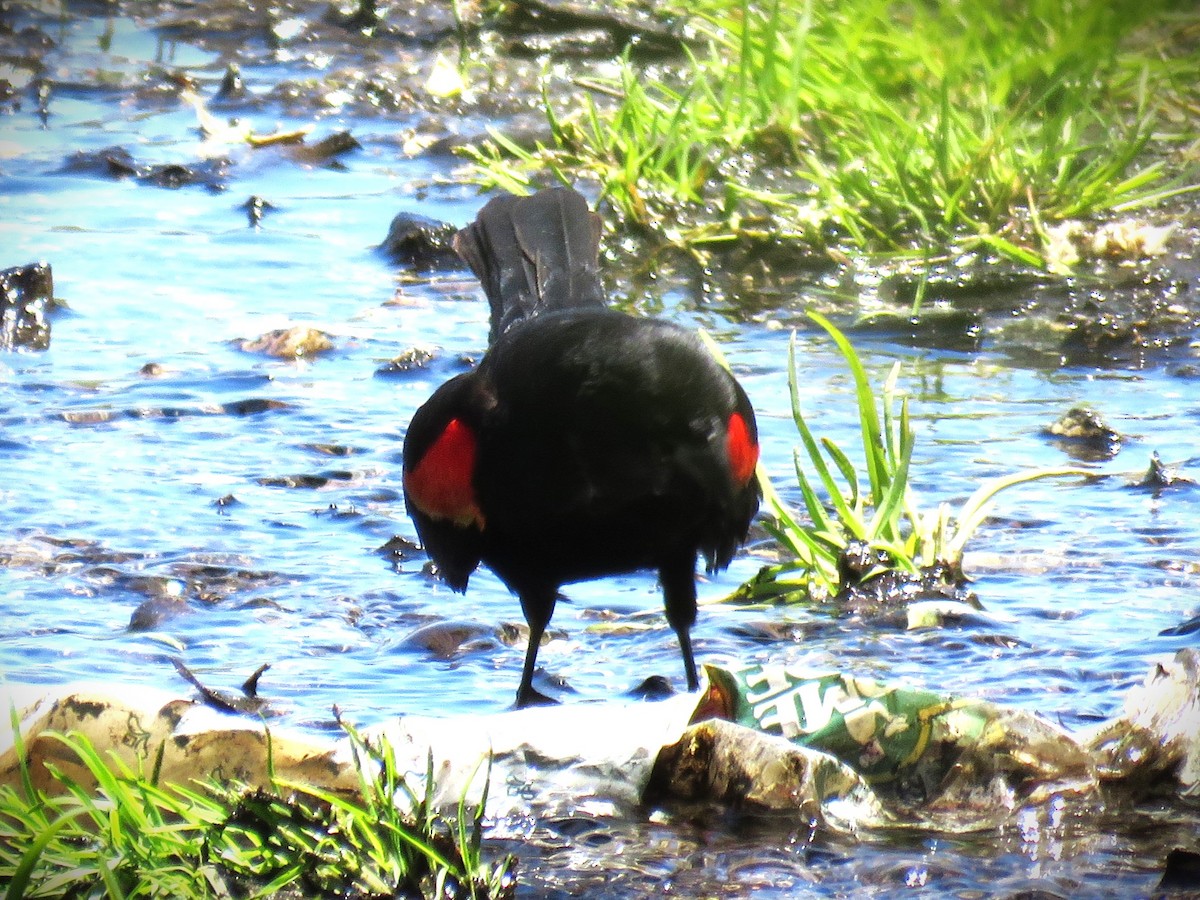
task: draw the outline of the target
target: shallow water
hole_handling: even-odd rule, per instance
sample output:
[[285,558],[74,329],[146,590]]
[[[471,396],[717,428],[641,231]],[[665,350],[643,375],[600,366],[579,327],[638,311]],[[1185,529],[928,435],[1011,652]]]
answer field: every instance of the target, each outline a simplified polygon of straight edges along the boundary
[[[458,714],[507,708],[518,680],[524,645],[502,639],[502,624],[521,622],[518,604],[489,572],[478,572],[462,598],[422,574],[423,556],[380,552],[393,536],[416,540],[400,496],[400,445],[409,416],[436,386],[486,347],[486,306],[464,272],[404,279],[373,249],[401,209],[463,225],[482,202],[473,189],[453,184],[454,158],[401,155],[396,134],[413,124],[399,115],[289,114],[267,100],[245,112],[260,133],[316,122],[313,139],[348,128],[363,146],[329,166],[294,160],[285,150],[201,141],[192,109],[176,100],[130,99],[157,63],[189,71],[211,95],[226,62],[222,52],[165,40],[127,20],[81,19],[47,28],[60,47],[49,58],[55,83],[45,127],[31,105],[0,118],[0,268],[47,259],[66,309],[55,316],[50,350],[0,354],[0,671],[20,681],[141,683],[187,690],[168,661],[178,656],[209,685],[232,690],[263,662],[272,664],[259,688],[291,726],[330,729],[333,704],[360,723],[405,713]],[[1028,367],[1009,348],[985,347],[977,354],[915,349],[862,335],[854,340],[877,383],[899,358],[919,437],[912,481],[924,502],[962,501],[983,478],[1073,461],[1042,429],[1073,405],[1092,405],[1127,439],[1114,460],[1083,464],[1107,479],[1043,481],[1004,495],[967,561],[980,600],[1008,625],[908,632],[847,621],[828,629],[822,611],[705,607],[694,636],[698,660],[800,662],[1024,706],[1075,729],[1112,715],[1152,661],[1197,639],[1159,633],[1200,613],[1200,489],[1183,485],[1156,493],[1134,486],[1154,452],[1198,480],[1199,382],[1160,362],[1136,370]],[[849,846],[783,824],[668,821],[541,823],[530,834],[501,822],[496,832],[550,848],[525,862],[531,896],[574,896],[610,865],[621,871],[608,896],[643,896],[645,889],[787,896],[934,886],[965,896],[1025,890],[1126,895],[1149,891],[1169,842],[1073,822],[971,845],[934,838]],[[624,693],[653,673],[682,685],[682,667],[651,575],[570,586],[538,661],[586,702]],[[666,284],[660,314],[714,330],[758,410],[765,464],[785,496],[795,498],[785,364],[789,324],[812,295],[754,323],[733,322]],[[811,328],[799,335],[801,389],[813,429],[849,449],[858,439],[852,385],[832,345]],[[74,152],[125,146],[139,163],[193,162],[216,151],[232,158],[227,190],[171,189],[63,170]],[[312,361],[283,362],[240,350],[236,341],[300,323],[331,333],[336,349]],[[409,639],[422,626],[450,621],[472,625],[476,640],[446,658]],[[702,598],[720,599],[761,566],[765,542],[701,587]],[[379,366],[415,345],[438,350],[427,369],[383,377]],[[284,59],[245,74],[252,92],[311,62]],[[149,599],[177,612],[144,631],[129,630],[130,617]],[[275,208],[253,229],[241,204],[258,194]],[[805,640],[764,639],[761,626],[793,621]]]

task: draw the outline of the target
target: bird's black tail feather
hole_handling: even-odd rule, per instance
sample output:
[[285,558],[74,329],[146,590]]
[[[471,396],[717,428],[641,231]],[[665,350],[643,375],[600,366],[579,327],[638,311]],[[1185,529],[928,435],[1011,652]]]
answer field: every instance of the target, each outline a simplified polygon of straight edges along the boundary
[[506,194],[492,199],[479,212],[474,222],[457,232],[452,245],[481,281],[491,307],[491,343],[518,321],[549,311],[606,305],[597,267],[601,221],[588,207],[584,197],[570,188],[549,188],[524,198]]

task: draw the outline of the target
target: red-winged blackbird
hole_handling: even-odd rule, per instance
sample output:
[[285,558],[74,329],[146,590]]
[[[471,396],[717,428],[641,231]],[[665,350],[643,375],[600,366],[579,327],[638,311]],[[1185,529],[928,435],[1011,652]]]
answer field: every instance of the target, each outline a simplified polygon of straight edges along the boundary
[[448,381],[416,412],[407,431],[403,454],[405,499],[420,538],[444,580],[456,591],[465,591],[471,572],[483,561],[518,596],[531,633],[516,705],[547,701],[531,685],[539,644],[562,584],[641,569],[658,570],[667,619],[679,638],[689,690],[699,687],[689,635],[696,616],[695,561],[703,553],[710,571],[726,566],[746,535],[762,494],[754,471],[759,453],[754,412],[741,386],[713,358],[694,333],[675,325],[606,309],[598,268],[600,221],[576,191],[555,187],[525,198],[499,195],[482,208],[474,222],[455,234],[454,247],[481,281],[491,307],[490,347],[477,368]]

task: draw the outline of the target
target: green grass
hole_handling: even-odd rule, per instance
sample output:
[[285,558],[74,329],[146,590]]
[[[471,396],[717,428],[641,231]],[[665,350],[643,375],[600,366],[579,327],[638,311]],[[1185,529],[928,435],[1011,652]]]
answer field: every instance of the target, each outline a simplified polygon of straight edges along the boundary
[[[510,856],[493,863],[482,855],[482,803],[472,810],[461,802],[455,818],[445,819],[432,808],[432,761],[423,796],[416,795],[398,771],[388,744],[368,748],[352,730],[360,783],[358,795],[347,796],[275,778],[270,788],[254,789],[238,784],[161,785],[155,772],[133,772],[116,758],[106,759],[82,735],[52,735],[86,766],[98,787],[86,788],[56,769],[49,769],[63,791],[50,794],[35,789],[27,767],[23,767],[21,787],[0,786],[0,885],[6,885],[4,899],[82,897],[147,898],[268,897],[282,891],[296,897],[510,898],[515,887]],[[407,798],[411,812],[402,812],[395,802],[398,794]]]
[[676,71],[642,68],[626,58],[613,78],[578,77],[570,97],[546,91],[543,102],[551,139],[530,150],[500,135],[472,152],[483,183],[520,191],[547,170],[565,183],[593,179],[626,228],[648,232],[665,243],[694,248],[748,238],[788,241],[813,252],[834,248],[861,254],[907,254],[925,260],[933,253],[975,248],[1042,266],[1046,223],[1148,204],[1191,186],[1166,177],[1163,157],[1197,136],[1194,112],[1200,51],[1188,35],[1200,27],[1200,13],[1192,6],[1156,0],[1048,0],[982,5],[964,0],[938,2],[733,0],[700,0],[670,11],[689,20],[696,36],[691,56]]
[[843,449],[828,438],[817,438],[806,420],[799,395],[794,336],[789,348],[789,384],[792,416],[802,443],[794,452],[795,472],[804,509],[802,514],[783,500],[760,466],[759,477],[764,487],[765,525],[789,558],[766,568],[734,594],[732,600],[823,600],[841,591],[839,560],[851,542],[861,542],[882,553],[888,564],[872,574],[878,575],[890,568],[916,576],[939,565],[961,572],[962,555],[969,539],[985,521],[998,494],[1037,479],[1088,474],[1076,469],[1039,469],[985,481],[956,511],[944,502],[931,510],[923,510],[910,484],[910,467],[916,439],[909,417],[908,402],[898,394],[899,363],[895,364],[880,390],[876,391],[849,340],[824,317],[812,312],[809,317],[828,333],[846,362],[854,382],[860,424],[862,472]]

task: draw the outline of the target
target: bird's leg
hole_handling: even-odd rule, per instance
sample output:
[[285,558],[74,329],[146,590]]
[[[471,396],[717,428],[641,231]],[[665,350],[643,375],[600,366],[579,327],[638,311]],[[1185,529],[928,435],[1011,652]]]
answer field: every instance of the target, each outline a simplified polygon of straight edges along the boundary
[[541,705],[552,704],[556,701],[533,688],[532,680],[535,669],[537,655],[544,632],[552,616],[557,598],[557,591],[552,588],[548,591],[528,592],[520,594],[522,609],[529,628],[528,643],[522,676],[516,697],[515,705],[518,709],[533,705]]
[[664,595],[664,604],[667,621],[676,633],[682,654],[689,691],[697,691],[699,686],[690,637],[690,630],[696,621],[697,607],[694,568],[695,564],[693,556],[665,564],[660,568],[659,573]]

